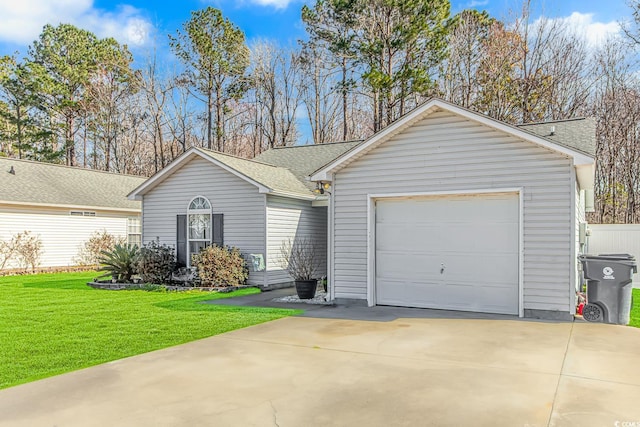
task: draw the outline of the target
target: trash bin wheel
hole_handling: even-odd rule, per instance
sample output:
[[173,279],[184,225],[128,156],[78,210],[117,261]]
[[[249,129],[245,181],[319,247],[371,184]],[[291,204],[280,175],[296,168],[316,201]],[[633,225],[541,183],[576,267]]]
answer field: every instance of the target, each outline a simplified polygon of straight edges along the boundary
[[593,322],[603,322],[603,310],[599,305],[595,304],[587,304],[583,309],[583,317],[586,321]]

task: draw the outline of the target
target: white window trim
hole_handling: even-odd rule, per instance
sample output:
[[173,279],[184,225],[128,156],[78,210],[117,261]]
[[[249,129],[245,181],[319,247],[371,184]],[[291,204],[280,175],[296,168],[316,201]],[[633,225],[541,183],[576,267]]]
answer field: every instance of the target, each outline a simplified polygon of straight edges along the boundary
[[[192,198],[187,205],[187,209],[186,216],[187,214],[186,227],[186,246],[187,258],[186,263],[187,267],[191,267],[191,242],[207,242],[211,245],[213,230],[213,222],[212,205],[210,201],[206,196],[199,195]],[[206,239],[191,239],[189,231],[190,223],[190,216],[195,214],[209,214],[209,230],[211,235],[208,240]],[[209,209],[190,209],[192,202],[199,198],[206,200],[209,205]]]

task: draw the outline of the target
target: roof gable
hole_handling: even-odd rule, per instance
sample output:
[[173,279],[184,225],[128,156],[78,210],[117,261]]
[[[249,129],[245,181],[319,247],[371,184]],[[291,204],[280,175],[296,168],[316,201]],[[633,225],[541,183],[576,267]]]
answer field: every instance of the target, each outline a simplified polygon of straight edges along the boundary
[[176,159],[169,165],[156,174],[129,194],[129,198],[133,200],[141,200],[143,195],[150,191],[178,170],[185,164],[195,157],[200,157],[253,185],[262,193],[274,193],[292,197],[312,199],[316,196],[288,169],[253,160],[245,159],[210,150],[199,148],[191,148]]
[[4,158],[0,158],[0,173],[2,177],[0,181],[0,203],[44,206],[71,207],[128,211],[140,211],[140,203],[126,199],[127,194],[137,186],[144,182],[146,178],[111,173],[87,169],[23,160]]
[[350,141],[352,142],[284,147],[269,150],[250,160],[215,151],[199,148],[192,148],[176,159],[169,165],[152,177],[129,194],[130,199],[141,200],[142,196],[150,191],[189,161],[196,156],[205,159],[219,167],[255,186],[261,193],[272,193],[285,196],[312,200],[316,198],[313,192],[315,185],[308,180],[308,176],[314,171],[360,143],[362,141]]
[[330,174],[345,167],[350,163],[411,126],[436,111],[447,111],[524,140],[563,154],[573,159],[574,166],[585,165],[592,167],[594,163],[593,156],[573,147],[566,146],[561,142],[548,139],[530,131],[498,121],[483,115],[436,98],[432,98],[393,123],[326,165],[311,173],[311,181],[331,181]]

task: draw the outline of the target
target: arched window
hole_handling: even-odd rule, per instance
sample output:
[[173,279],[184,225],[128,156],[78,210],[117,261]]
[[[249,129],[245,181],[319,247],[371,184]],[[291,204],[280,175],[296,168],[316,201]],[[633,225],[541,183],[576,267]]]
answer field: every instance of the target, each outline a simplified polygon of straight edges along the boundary
[[199,253],[201,249],[211,244],[212,236],[212,225],[211,204],[204,196],[197,196],[189,202],[187,213],[187,231],[188,245],[187,264],[191,265],[191,255]]

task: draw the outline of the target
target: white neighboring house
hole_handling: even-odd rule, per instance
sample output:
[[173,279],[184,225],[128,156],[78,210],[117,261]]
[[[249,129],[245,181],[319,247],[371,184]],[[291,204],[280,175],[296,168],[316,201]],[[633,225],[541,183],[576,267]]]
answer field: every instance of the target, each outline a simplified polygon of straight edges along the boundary
[[[61,267],[74,265],[82,245],[95,232],[104,230],[111,234],[124,237],[131,243],[141,243],[140,203],[128,200],[126,196],[130,191],[144,182],[145,178],[110,173],[38,162],[5,158],[0,158],[0,240],[7,240],[17,233],[28,231],[42,240],[42,252],[39,267]],[[14,264],[7,267],[19,267]]]
[[191,149],[130,194],[129,198],[143,201],[143,241],[155,240],[174,245],[184,262],[204,244],[221,243],[236,246],[250,259],[264,259],[263,267],[250,272],[249,283],[268,286],[292,280],[281,268],[278,249],[283,239],[310,236],[327,251],[319,275],[328,274],[330,299],[373,306],[386,305],[472,311],[547,318],[571,318],[575,311],[575,292],[579,283],[577,256],[582,248],[579,230],[593,199],[595,142],[595,122],[589,118],[513,126],[434,98],[364,141],[271,149],[251,161],[203,149]]

